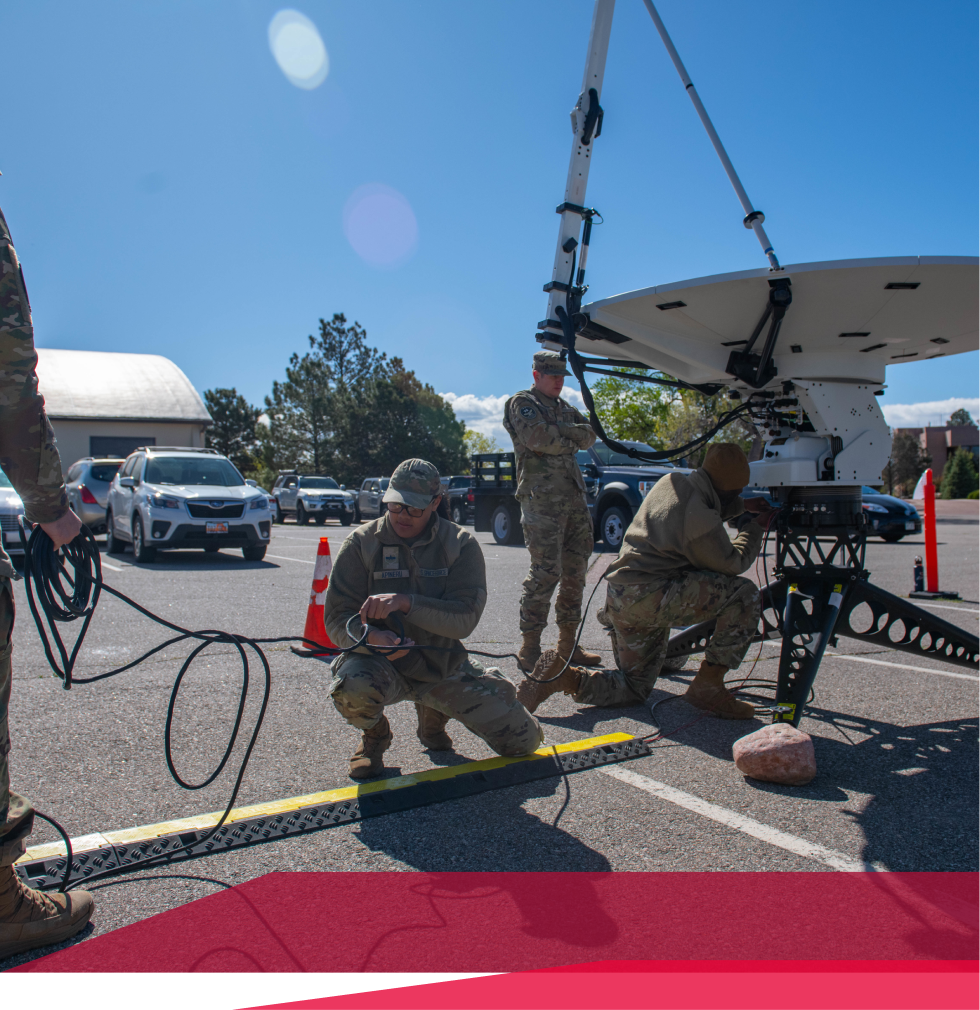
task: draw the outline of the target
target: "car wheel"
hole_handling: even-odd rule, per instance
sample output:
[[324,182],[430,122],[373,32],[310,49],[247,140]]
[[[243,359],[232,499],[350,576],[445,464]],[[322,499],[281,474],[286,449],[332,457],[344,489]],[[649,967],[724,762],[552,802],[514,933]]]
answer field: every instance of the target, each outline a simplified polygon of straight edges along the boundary
[[277,500],[276,499],[275,508],[275,512],[273,518],[273,522],[277,524],[284,524],[285,520],[285,516]]
[[106,538],[106,549],[108,554],[120,554],[124,552],[125,544],[113,533],[113,519],[111,511],[107,511]]
[[451,511],[451,518],[454,523],[461,526],[464,525],[465,519],[463,512],[463,510],[459,504],[453,504]]
[[491,531],[496,543],[503,546],[523,543],[523,532],[514,509],[504,503],[496,507],[491,517]]
[[361,513],[359,506],[355,507],[354,516],[354,522],[358,524],[362,523],[363,521]]
[[256,545],[242,548],[244,560],[249,561],[263,561],[267,549],[266,545]]
[[614,506],[605,510],[601,518],[599,528],[599,537],[608,549],[618,551],[622,543],[627,529],[631,520],[622,507]]
[[298,525],[306,525],[309,517],[302,503],[298,503],[296,511],[296,521]]
[[905,533],[898,533],[896,534],[881,534],[881,539],[886,542],[890,543],[894,543],[899,541],[904,538]]
[[341,513],[340,520],[340,524],[343,526],[348,527],[351,525],[354,518],[354,514],[346,511]]
[[325,524],[327,517],[326,515],[317,515],[315,518],[315,522],[317,526],[322,526]]
[[133,527],[133,552],[137,563],[152,563],[156,558],[156,550],[151,546],[146,545],[142,520],[138,515],[134,520]]

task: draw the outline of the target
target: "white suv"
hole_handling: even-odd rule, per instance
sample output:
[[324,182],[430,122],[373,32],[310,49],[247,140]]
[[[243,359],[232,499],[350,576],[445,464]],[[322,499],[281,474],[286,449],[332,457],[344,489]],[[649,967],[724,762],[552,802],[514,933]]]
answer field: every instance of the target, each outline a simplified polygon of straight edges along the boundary
[[130,542],[137,562],[152,562],[158,549],[199,549],[212,553],[224,548],[241,548],[246,561],[262,561],[270,538],[271,516],[268,497],[247,483],[229,459],[212,449],[151,446],[137,448],[119,469],[109,489],[106,522],[107,552],[120,554]]

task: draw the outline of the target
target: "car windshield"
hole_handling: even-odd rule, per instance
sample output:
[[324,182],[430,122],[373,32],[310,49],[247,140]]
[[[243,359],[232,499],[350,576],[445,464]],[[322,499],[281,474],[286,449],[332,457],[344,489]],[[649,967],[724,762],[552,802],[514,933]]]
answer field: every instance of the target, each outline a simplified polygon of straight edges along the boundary
[[862,486],[861,490],[863,495],[878,495],[886,493],[881,490],[868,486]]
[[4,472],[0,469],[0,488],[4,488],[9,489],[13,487],[11,483]]
[[302,477],[300,480],[300,487],[304,489],[339,489],[339,485],[333,478],[327,477]]
[[380,485],[382,490],[387,490],[389,483],[390,478],[381,478]]
[[90,471],[90,479],[105,482],[111,482],[123,461],[118,462],[107,464],[103,463],[97,464],[93,464]]
[[[643,461],[634,459],[626,454],[613,451],[603,444],[597,443],[593,448],[601,463],[608,466],[647,466],[652,464]],[[620,444],[642,451],[654,453],[658,451],[646,443],[626,441]],[[672,467],[671,463],[664,461],[658,461],[656,465],[662,467]]]
[[214,457],[189,455],[185,457],[153,457],[148,460],[144,477],[145,482],[157,484],[234,487],[244,485],[244,480],[239,472],[228,460]]

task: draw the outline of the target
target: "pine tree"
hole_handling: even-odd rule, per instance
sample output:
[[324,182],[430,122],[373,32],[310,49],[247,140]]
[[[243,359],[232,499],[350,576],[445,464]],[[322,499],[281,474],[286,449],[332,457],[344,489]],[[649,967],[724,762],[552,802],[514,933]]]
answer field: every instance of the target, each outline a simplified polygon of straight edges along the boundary
[[229,458],[243,472],[250,472],[255,465],[256,424],[260,411],[252,406],[235,388],[218,388],[204,391],[203,396],[213,422],[206,432],[206,445],[217,450]]
[[955,499],[966,498],[970,492],[978,488],[978,475],[974,463],[972,454],[960,447],[952,456],[947,463],[943,472],[940,498],[945,499]]
[[923,451],[917,438],[911,435],[899,434],[893,438],[891,453],[892,473],[891,471],[892,484],[897,494],[902,497],[909,497],[925,469],[931,465],[932,461],[931,455]]

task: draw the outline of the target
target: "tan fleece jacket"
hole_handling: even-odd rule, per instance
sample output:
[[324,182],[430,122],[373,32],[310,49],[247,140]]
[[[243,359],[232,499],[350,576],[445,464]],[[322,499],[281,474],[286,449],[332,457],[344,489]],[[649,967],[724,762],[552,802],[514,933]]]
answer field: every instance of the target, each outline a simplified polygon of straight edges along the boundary
[[660,479],[646,497],[628,529],[617,559],[608,569],[609,581],[621,584],[638,584],[673,579],[690,570],[707,570],[729,575],[740,575],[750,568],[758,555],[764,531],[756,522],[749,523],[731,542],[722,522],[744,513],[744,501],[739,496],[724,510],[708,475],[700,469],[690,474],[670,473]]
[[[409,614],[400,614],[406,635],[419,645],[453,649],[449,651],[413,650],[393,664],[407,678],[422,682],[439,682],[454,673],[466,654],[459,640],[470,635],[478,624],[487,600],[485,562],[478,540],[466,530],[434,515],[425,530],[412,544],[395,534],[386,515],[361,526],[348,536],[335,559],[325,599],[324,615],[326,631],[333,642],[347,648],[356,641],[347,634],[346,625],[369,596],[386,593],[406,593],[413,599]],[[399,632],[397,622],[391,617],[374,625]],[[352,630],[360,630],[360,620],[352,621]]]

